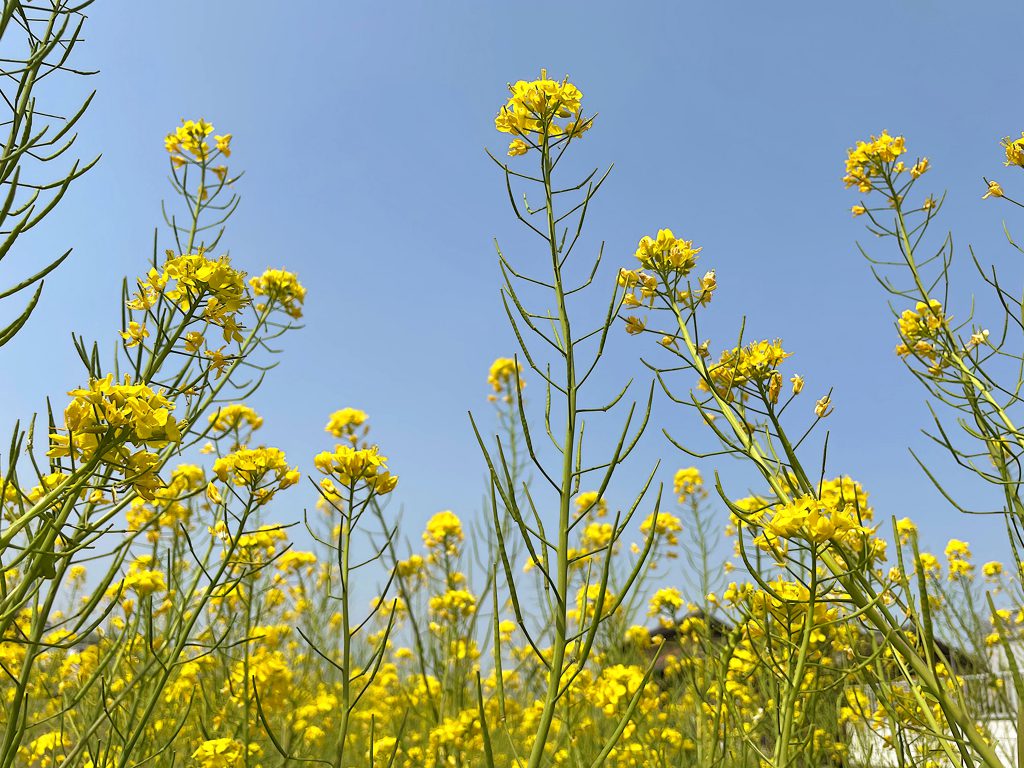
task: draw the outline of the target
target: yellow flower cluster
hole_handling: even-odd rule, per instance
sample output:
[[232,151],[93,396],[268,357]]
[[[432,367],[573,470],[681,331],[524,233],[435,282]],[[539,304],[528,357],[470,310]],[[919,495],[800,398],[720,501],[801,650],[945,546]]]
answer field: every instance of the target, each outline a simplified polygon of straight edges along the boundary
[[768,584],[770,589],[756,589],[750,593],[748,601],[751,618],[745,628],[750,637],[769,636],[779,631],[792,637],[800,634],[808,620],[819,628],[811,633],[810,640],[813,647],[822,644],[828,639],[821,627],[837,620],[840,611],[834,602],[816,599],[810,617],[808,610],[811,594],[809,589],[799,582],[787,581],[780,576]]
[[251,489],[258,504],[268,503],[278,490],[287,488],[298,483],[301,477],[298,469],[289,467],[284,452],[275,447],[262,447],[253,449],[242,448],[216,460],[213,467],[213,471],[220,481]]
[[957,539],[950,539],[945,548],[945,554],[947,558],[949,568],[948,579],[953,580],[959,577],[969,577],[973,571],[974,567],[971,561],[971,553],[967,542]]
[[200,768],[239,768],[243,763],[245,752],[244,745],[235,739],[229,738],[220,738],[203,741],[190,756]]
[[834,508],[839,508],[845,505],[851,505],[851,511],[856,513],[862,521],[871,521],[873,517],[873,509],[868,503],[868,495],[860,483],[849,476],[841,476],[821,483],[818,494],[823,503]]
[[[525,154],[532,148],[539,147],[545,140],[564,136],[579,138],[592,126],[593,118],[583,118],[582,113],[582,94],[567,78],[560,81],[550,80],[542,69],[540,78],[532,81],[519,81],[509,86],[510,96],[495,119],[495,126],[498,131],[515,135],[507,153],[512,156]],[[558,123],[558,119],[565,120],[564,124]]]
[[245,404],[237,403],[221,407],[217,412],[210,415],[209,420],[214,431],[222,433],[238,430],[244,426],[251,430],[258,430],[263,424],[263,420],[253,408]]
[[674,491],[677,496],[680,503],[683,503],[689,499],[703,494],[703,480],[700,472],[696,467],[680,468],[675,474],[673,482]]
[[158,448],[181,439],[179,426],[171,413],[175,405],[166,398],[161,390],[155,391],[145,385],[131,383],[126,375],[124,384],[115,384],[111,373],[103,379],[91,380],[88,389],[76,389],[68,392],[73,398],[65,410],[64,430],[67,434],[51,434],[50,457],[73,455],[87,460],[98,451],[102,451],[112,429],[118,432],[118,441]]
[[919,559],[921,572],[925,575],[936,579],[941,573],[941,564],[936,556],[927,552],[921,552]]
[[927,303],[918,301],[914,310],[904,310],[898,320],[899,333],[904,340],[895,349],[896,354],[903,358],[913,354],[930,362],[929,372],[936,373],[945,365],[940,353],[935,344],[941,330],[946,327],[950,318],[945,313],[939,300],[932,299]]
[[[112,374],[104,378],[90,381],[89,387],[71,390],[68,394],[73,398],[64,411],[64,427],[49,435],[50,447],[46,455],[51,458],[69,457],[87,462],[95,458],[118,473],[144,498],[150,499],[162,483],[156,473],[159,457],[145,448],[158,449],[181,439],[180,426],[171,412],[175,405],[159,390],[155,391],[146,385],[130,383],[127,375],[123,384],[115,384]],[[132,452],[126,445],[131,445],[142,449]]]
[[[275,269],[268,269],[260,276],[251,278],[249,282],[255,296],[267,297],[268,301],[275,302],[287,314],[293,318],[297,319],[302,317],[302,308],[307,290],[299,282],[296,276],[291,272]],[[266,304],[258,304],[257,309],[261,311],[266,308]]]
[[861,193],[869,193],[873,188],[873,179],[883,175],[887,167],[906,151],[904,138],[890,136],[886,130],[878,137],[872,136],[869,142],[858,141],[856,147],[848,150],[846,165],[846,174],[843,179],[847,188],[856,185]]
[[338,445],[333,452],[329,451],[322,452],[314,458],[314,463],[319,472],[329,476],[326,480],[335,479],[343,486],[354,490],[360,485],[378,495],[384,495],[393,491],[397,484],[399,478],[389,473],[387,467],[387,458],[379,453],[376,445],[365,448],[355,448],[345,445]]
[[463,527],[460,518],[448,509],[433,515],[427,523],[422,537],[424,544],[429,550],[448,553],[452,555],[457,554],[464,539]]
[[167,587],[164,572],[152,568],[155,559],[150,555],[145,555],[138,558],[130,564],[128,572],[123,580],[110,587],[108,594],[112,595],[129,591],[141,598],[157,593],[166,591]]
[[232,668],[229,679],[225,684],[223,693],[230,695],[238,703],[244,702],[243,693],[247,688],[247,684],[254,685],[267,702],[279,706],[283,704],[282,698],[290,689],[293,677],[289,660],[281,651],[266,647],[258,647],[247,660],[240,660]]
[[[165,137],[164,144],[175,165],[181,165],[189,161],[204,162],[210,157],[210,149],[206,139],[214,130],[214,126],[203,119],[196,121],[183,119],[182,124]],[[227,157],[231,155],[230,144],[232,138],[231,134],[213,136],[217,151]]]
[[603,590],[600,584],[593,583],[579,587],[576,597],[576,609],[569,612],[569,618],[581,622],[585,619],[593,619],[597,613],[597,603],[601,600],[601,614],[602,618],[609,616],[614,608],[616,597],[610,588]]
[[656,514],[652,513],[641,523],[640,530],[646,537],[653,530],[660,541],[670,546],[678,545],[678,535],[683,529],[682,523],[678,517],[668,512],[661,511]]
[[630,307],[640,307],[646,303],[652,307],[654,297],[657,293],[658,281],[656,277],[648,275],[640,270],[629,270],[621,268],[617,278],[618,285],[627,289],[623,298],[623,305]]
[[1015,139],[1008,137],[1004,138],[1001,142],[1005,150],[1006,159],[1004,164],[1008,166],[1013,165],[1020,167],[1024,167],[1024,132],[1022,132],[1021,138]]
[[1002,563],[998,561],[989,561],[982,565],[982,574],[988,579],[996,579],[1004,573],[1004,567]]
[[594,551],[607,546],[612,540],[614,532],[613,527],[611,523],[600,523],[597,522],[588,524],[581,535],[581,542],[588,551]]
[[505,390],[513,391],[515,381],[520,389],[526,385],[521,376],[522,366],[513,358],[498,357],[491,365],[488,374],[487,381],[496,394]]
[[476,609],[476,598],[474,594],[464,589],[450,589],[443,594],[430,597],[429,606],[432,615],[436,618],[449,624],[472,615]]
[[[236,318],[237,313],[249,303],[245,285],[245,273],[234,269],[226,255],[214,260],[210,259],[201,251],[192,254],[176,255],[170,250],[161,270],[151,269],[146,277],[137,279],[139,289],[135,297],[127,302],[127,308],[138,311],[146,311],[155,305],[161,296],[175,304],[185,314],[195,318],[195,310],[202,305],[201,319],[222,328],[224,341],[242,340]],[[199,348],[194,340],[191,346]]]
[[279,526],[265,524],[260,526],[257,530],[240,535],[235,543],[239,549],[243,551],[245,557],[253,560],[272,557],[276,554],[278,544],[287,541],[287,533]]
[[655,239],[645,235],[640,241],[635,255],[642,267],[663,275],[672,275],[685,276],[695,267],[697,256],[703,248],[693,246],[692,240],[677,239],[670,229],[660,229]]
[[127,329],[119,334],[125,342],[125,348],[131,348],[137,346],[151,335],[145,325],[141,324],[136,321],[130,321]]
[[619,713],[632,696],[639,690],[643,682],[644,672],[639,666],[618,664],[602,669],[592,692],[594,706],[598,707],[607,715],[611,716]]
[[[367,423],[369,417],[367,413],[359,409],[347,407],[333,412],[329,417],[325,430],[337,438],[347,438],[351,443],[355,443],[359,440],[358,428]],[[364,427],[364,437],[368,427]]]
[[[709,374],[716,392],[724,398],[731,399],[734,391],[740,389],[749,382],[768,387],[770,396],[774,390],[777,399],[778,389],[781,385],[781,376],[777,369],[783,360],[791,356],[781,347],[781,340],[770,341],[764,340],[723,352],[718,363],[709,369]],[[701,389],[707,389],[706,382],[698,382]]]
[[656,616],[664,614],[671,618],[684,606],[686,601],[683,598],[680,590],[674,587],[666,587],[656,591],[649,602],[648,616]]
[[34,739],[19,751],[19,755],[26,765],[36,768],[54,768],[65,761],[65,751],[71,747],[71,741],[66,735],[56,731],[51,731]]
[[162,531],[176,533],[180,526],[187,525],[192,513],[192,508],[187,502],[187,498],[207,485],[204,471],[201,467],[191,464],[181,464],[173,470],[166,486],[155,490],[152,499],[148,502],[141,498],[134,499],[125,514],[129,530],[136,531],[147,529],[147,539],[152,542],[159,541]]
[[607,516],[607,501],[596,491],[588,491],[580,494],[575,498],[576,512],[577,516],[581,516],[592,513],[597,517],[601,518]]
[[843,542],[858,551],[862,549],[864,538],[873,534],[874,529],[863,525],[864,519],[857,511],[854,504],[837,505],[811,495],[804,495],[775,509],[770,519],[765,522],[765,529],[774,536],[786,539],[801,538],[818,544],[834,540]]

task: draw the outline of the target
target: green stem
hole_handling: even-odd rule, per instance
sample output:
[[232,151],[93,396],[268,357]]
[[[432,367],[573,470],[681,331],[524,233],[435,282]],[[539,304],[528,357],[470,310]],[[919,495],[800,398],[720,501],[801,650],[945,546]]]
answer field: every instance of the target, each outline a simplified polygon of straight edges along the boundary
[[567,401],[566,406],[566,431],[561,449],[563,458],[559,504],[559,526],[557,551],[555,609],[551,665],[549,670],[544,704],[527,764],[527,768],[539,768],[542,762],[560,690],[567,645],[567,606],[569,582],[569,546],[570,512],[577,413],[577,389],[573,343],[563,284],[555,218],[551,177],[552,165],[548,137],[545,131],[541,145],[541,159],[547,222],[547,238],[549,243],[563,353],[566,361],[565,376]]

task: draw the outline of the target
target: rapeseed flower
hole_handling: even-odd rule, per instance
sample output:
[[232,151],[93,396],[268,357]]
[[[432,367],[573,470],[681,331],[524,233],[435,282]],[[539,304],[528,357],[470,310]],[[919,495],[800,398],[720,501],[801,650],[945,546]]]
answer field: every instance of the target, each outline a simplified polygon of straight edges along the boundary
[[540,78],[532,81],[519,81],[509,86],[510,96],[495,118],[495,126],[498,131],[516,136],[510,144],[508,154],[514,156],[525,154],[545,141],[562,137],[579,138],[593,125],[593,118],[583,118],[582,113],[582,94],[567,78],[560,81],[550,80],[542,69]]
[[892,137],[884,130],[878,137],[872,136],[869,142],[858,141],[856,147],[849,150],[846,162],[846,174],[843,179],[845,187],[857,186],[860,192],[869,193],[875,188],[873,180],[881,177],[887,172],[894,169],[895,160],[906,152],[905,141],[902,136]]
[[[293,318],[298,319],[302,317],[302,308],[306,294],[306,290],[299,282],[296,276],[292,272],[276,269],[267,269],[261,276],[250,278],[249,283],[256,297],[266,297],[269,301],[274,302],[287,314]],[[261,311],[266,308],[266,304],[257,304],[257,309]]]
[[422,538],[425,545],[429,550],[447,553],[453,555],[457,553],[464,539],[464,535],[461,521],[451,510],[446,510],[433,515],[428,522]]

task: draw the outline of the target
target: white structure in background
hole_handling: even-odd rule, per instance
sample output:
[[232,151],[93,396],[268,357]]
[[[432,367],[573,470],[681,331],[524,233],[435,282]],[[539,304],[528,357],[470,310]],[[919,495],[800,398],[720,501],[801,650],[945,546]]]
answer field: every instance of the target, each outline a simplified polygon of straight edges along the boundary
[[[971,715],[983,725],[993,740],[999,756],[1007,766],[1016,766],[1018,737],[1017,726],[1019,705],[1005,649],[1000,645],[989,653],[989,673],[962,675],[964,700]],[[894,735],[888,727],[875,730],[864,727],[858,727],[851,732],[847,763],[852,768],[899,768],[898,754],[888,743]],[[1024,675],[1024,640],[1012,641],[1014,657]],[[877,698],[872,691],[864,689],[873,712],[877,707]],[[897,682],[893,686],[904,691],[908,690],[907,682]],[[913,750],[913,743],[908,747]]]

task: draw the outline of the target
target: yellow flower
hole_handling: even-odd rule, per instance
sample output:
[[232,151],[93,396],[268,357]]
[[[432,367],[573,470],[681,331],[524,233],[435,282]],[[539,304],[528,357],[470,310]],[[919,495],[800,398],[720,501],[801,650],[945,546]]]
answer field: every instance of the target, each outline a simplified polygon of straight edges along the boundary
[[930,160],[926,157],[918,161],[910,170],[910,174],[913,179],[917,179],[918,178],[930,169]]
[[525,382],[522,378],[522,366],[513,358],[498,357],[491,365],[488,374],[487,381],[493,389],[495,393],[499,393],[506,389],[513,390],[513,382],[517,380],[519,389],[525,387]]
[[[48,457],[55,459],[70,457],[86,461],[96,458],[119,474],[144,498],[152,498],[152,492],[163,485],[157,474],[159,456],[144,449],[163,447],[181,440],[179,425],[171,413],[175,406],[161,390],[155,391],[146,385],[130,383],[127,375],[123,384],[115,384],[112,374],[103,379],[92,380],[87,388],[72,390],[68,393],[72,398],[64,413],[64,426],[49,435]],[[127,445],[133,445],[144,450],[132,452]]]
[[613,526],[609,523],[595,523],[588,524],[585,528],[581,536],[581,543],[590,550],[595,550],[608,546],[612,539],[613,533]]
[[715,270],[711,269],[701,279],[700,283],[701,289],[701,293],[699,299],[700,303],[705,306],[710,303],[713,294],[717,287],[717,280]]
[[233,137],[232,134],[226,134],[224,135],[218,135],[214,136],[217,150],[227,157],[231,155],[230,143]]
[[[582,118],[582,93],[566,79],[559,82],[547,78],[546,70],[541,70],[540,79],[532,81],[519,81],[509,86],[510,97],[495,119],[495,126],[498,131],[512,134],[518,137],[534,137],[539,142],[544,137],[561,140],[580,137],[592,126],[593,118]],[[529,147],[521,138],[513,141],[509,148],[509,155],[525,154]],[[562,124],[557,120],[566,120]]]
[[632,625],[624,634],[624,639],[628,642],[633,643],[642,647],[648,645],[652,639],[649,630],[644,625]]
[[991,579],[995,579],[1003,573],[1003,566],[1001,562],[995,561],[991,561],[984,564],[982,568],[983,575],[987,578]]
[[696,467],[680,468],[675,474],[673,482],[674,490],[681,504],[688,498],[702,491],[703,481],[700,471]]
[[169,153],[183,152],[191,154],[195,160],[202,160],[207,156],[209,148],[204,139],[214,130],[212,125],[201,119],[195,121],[183,119],[182,125],[177,127],[174,132],[165,137],[165,147]]
[[509,642],[513,633],[514,633],[517,627],[516,623],[510,620],[502,620],[499,624],[498,629],[502,642]]
[[[253,277],[249,282],[255,296],[265,296],[272,302],[276,303],[285,313],[296,319],[302,318],[302,308],[307,290],[298,282],[297,278],[293,273],[276,269],[268,269],[258,277]],[[258,304],[257,309],[262,311],[266,308],[266,304]]]
[[356,429],[364,424],[369,418],[367,413],[359,409],[347,407],[333,412],[329,417],[328,423],[325,427],[325,431],[339,438],[347,437],[354,442]]
[[591,699],[595,706],[599,707],[606,716],[619,716],[620,705],[623,708],[644,682],[644,672],[639,666],[617,664],[603,669],[593,687]]
[[649,604],[648,615],[655,616],[663,613],[673,617],[683,606],[685,602],[679,590],[673,587],[658,589],[650,600]]
[[[822,543],[833,540],[840,541],[854,551],[861,551],[867,546],[876,547],[870,537],[875,530],[865,525],[872,518],[872,511],[867,502],[867,495],[858,483],[847,477],[821,483],[820,498],[805,494],[787,503],[778,506],[764,525],[767,536],[757,538],[757,544],[770,550],[777,539],[802,538],[814,543]],[[872,555],[881,559],[882,552],[871,549]]]
[[602,589],[601,584],[590,584],[586,586],[581,586],[577,592],[575,618],[593,618],[597,611],[597,602],[601,601],[601,611],[602,617],[609,615],[615,603],[615,596],[609,588]]
[[988,339],[990,334],[989,330],[983,329],[972,334],[966,346],[968,350],[972,349],[975,347],[988,343]]
[[654,513],[648,516],[640,526],[640,531],[646,536],[653,530],[657,536],[661,537],[667,545],[674,546],[678,544],[678,537],[675,535],[683,530],[682,524],[678,516],[662,511],[657,513],[656,518]]
[[1002,188],[999,183],[993,180],[988,182],[988,188],[986,193],[981,197],[984,199],[991,197],[1003,197],[1004,193]]
[[441,550],[455,555],[464,539],[463,527],[460,520],[451,510],[445,510],[434,515],[427,523],[423,536],[424,543],[427,548],[433,550]]
[[934,577],[939,575],[941,571],[941,565],[936,557],[932,553],[922,552],[919,559],[921,569],[924,574],[928,576]]
[[917,528],[910,518],[906,517],[896,521],[896,531],[901,544],[905,544],[912,537],[917,535]]
[[387,471],[387,458],[379,453],[377,446],[370,446],[366,448],[354,448],[344,445],[338,445],[333,452],[328,451],[322,452],[314,458],[314,464],[321,473],[332,476],[344,486],[354,488],[361,483],[364,489],[379,495],[385,495],[393,491],[399,479]]
[[[261,559],[261,556],[272,557],[276,554],[278,543],[287,542],[287,535],[283,528],[273,525],[262,525],[257,530],[240,535],[236,542],[237,547],[244,553],[246,558],[254,560]],[[228,533],[225,528],[224,533]]]
[[204,337],[199,331],[190,331],[185,334],[185,348],[186,352],[193,353],[197,353],[205,341]]
[[[709,373],[713,386],[720,396],[731,400],[733,391],[741,388],[749,382],[767,385],[783,360],[792,355],[781,347],[781,340],[769,341],[765,340],[742,347],[723,352],[717,365],[710,368]],[[707,383],[702,379],[697,385],[702,389],[708,390]]]
[[859,216],[865,214],[868,210],[863,206],[858,204],[851,207],[851,212],[853,216]]
[[122,339],[126,341],[125,347],[128,348],[134,347],[141,343],[143,339],[148,338],[150,334],[146,326],[135,321],[130,321],[128,330],[120,332]]
[[886,130],[879,137],[872,136],[869,142],[858,141],[855,148],[849,149],[846,162],[846,174],[843,179],[846,187],[857,186],[862,193],[868,193],[874,188],[872,179],[883,176],[888,168],[895,170],[893,164],[899,156],[905,153],[905,139],[901,136],[891,137]]
[[833,409],[831,398],[828,394],[824,396],[816,402],[814,411],[818,418],[824,418],[830,415]]
[[317,558],[315,554],[311,552],[289,550],[280,556],[275,563],[278,570],[282,572],[292,572],[297,573],[304,569],[308,569],[317,563]]
[[941,303],[932,298],[928,303],[918,301],[914,310],[905,309],[898,319],[898,328],[904,342],[896,346],[895,353],[901,357],[913,355],[930,362],[929,373],[936,373],[942,369],[946,363],[941,351],[941,343],[937,348],[936,344],[941,339],[941,329],[947,326],[951,316],[945,315]]
[[212,469],[222,483],[230,481],[233,485],[249,487],[253,492],[256,500],[260,505],[267,503],[278,490],[287,488],[298,483],[301,476],[297,468],[289,468],[285,454],[279,449],[271,447],[262,447],[254,449],[243,448],[216,460]]
[[167,251],[167,259],[160,270],[151,269],[146,277],[137,279],[139,291],[127,304],[128,309],[143,311],[152,307],[161,296],[175,304],[186,315],[198,317],[225,330],[225,341],[233,340],[242,341],[233,317],[249,303],[245,288],[245,273],[232,268],[227,255],[211,261],[201,249],[198,253],[177,256],[171,251]]
[[263,420],[254,409],[244,404],[239,403],[223,406],[215,413],[209,415],[209,421],[213,426],[213,430],[217,432],[226,432],[239,429],[243,424],[253,430],[259,429],[263,424]]
[[607,515],[607,502],[603,497],[599,498],[598,491],[588,491],[578,495],[575,501],[577,516],[581,516],[593,512],[598,519]]
[[965,577],[969,577],[973,570],[973,564],[970,563],[971,554],[968,543],[964,541],[956,539],[950,539],[947,544],[945,551],[949,567],[949,579],[952,580],[959,576]]
[[774,371],[769,375],[768,386],[768,399],[770,403],[777,405],[782,386],[782,376],[778,371]]
[[108,589],[107,594],[112,597],[130,591],[135,593],[140,599],[159,592],[165,592],[167,588],[164,573],[151,567],[154,563],[153,556],[145,555],[130,563],[128,572],[123,580],[113,583]]
[[474,614],[476,610],[476,598],[474,594],[466,590],[460,589],[450,589],[442,595],[436,595],[430,598],[429,607],[432,614],[437,618],[447,623],[452,623],[462,618],[466,618]]
[[55,768],[66,760],[66,751],[71,748],[71,741],[66,735],[58,731],[51,731],[36,738],[20,749],[19,754],[25,764],[34,768]]
[[628,334],[635,335],[642,333],[645,329],[646,323],[645,321],[634,316],[629,316],[625,318],[625,329]]
[[[680,276],[686,276],[696,265],[696,259],[702,248],[693,246],[693,242],[676,238],[671,230],[663,229],[658,231],[656,238],[644,236],[640,241],[635,255],[643,267],[659,273],[674,273]],[[714,290],[714,274],[712,270],[705,278],[710,286],[710,290]]]
[[409,559],[397,562],[397,571],[399,576],[405,578],[416,576],[422,576],[425,563],[424,559],[420,555],[412,554]]
[[1020,139],[1012,140],[1008,137],[1004,138],[1001,142],[1005,150],[1006,158],[1005,165],[1009,166],[1014,165],[1024,167],[1024,133],[1023,131]]

